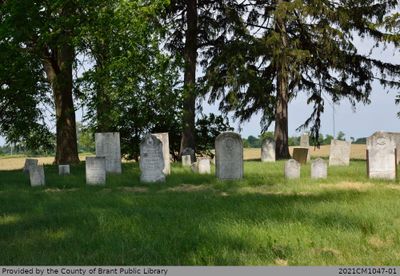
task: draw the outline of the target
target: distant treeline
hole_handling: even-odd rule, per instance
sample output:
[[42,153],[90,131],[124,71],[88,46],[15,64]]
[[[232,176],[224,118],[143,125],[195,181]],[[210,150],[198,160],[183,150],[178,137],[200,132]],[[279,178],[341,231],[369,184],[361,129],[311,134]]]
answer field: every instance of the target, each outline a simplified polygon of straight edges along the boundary
[[[350,137],[350,139],[346,139],[346,136],[344,132],[340,131],[339,132],[335,138],[331,135],[327,134],[327,135],[320,134],[319,139],[320,146],[321,145],[330,145],[331,141],[331,140],[335,139],[339,140],[348,140],[352,142],[354,144],[366,144],[366,137],[360,138],[355,139],[354,137]],[[246,139],[246,138],[243,139],[244,147],[247,148],[260,148],[261,146],[262,140],[265,138],[274,138],[274,133],[272,132],[267,132],[257,137],[255,137],[251,135]],[[300,144],[300,136],[290,136],[288,142],[290,147],[291,146],[299,146]],[[310,139],[310,145],[313,145],[313,143]]]

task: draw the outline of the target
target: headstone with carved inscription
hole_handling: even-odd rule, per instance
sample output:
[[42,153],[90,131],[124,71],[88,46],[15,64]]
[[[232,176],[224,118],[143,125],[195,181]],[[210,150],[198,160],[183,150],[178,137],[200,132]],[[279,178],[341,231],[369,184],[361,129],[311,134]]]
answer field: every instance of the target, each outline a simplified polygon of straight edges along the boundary
[[293,159],[289,159],[289,160],[285,162],[285,166],[284,170],[285,178],[290,179],[296,179],[300,178],[300,163]]
[[395,143],[388,133],[382,132],[376,132],[371,136],[367,138],[367,166],[368,174],[369,178],[386,179],[396,179],[396,145]]
[[105,157],[86,157],[85,172],[86,170],[86,183],[89,185],[105,185],[106,181],[106,161]]
[[105,157],[106,165],[106,172],[117,173],[121,173],[122,169],[121,168],[121,159],[120,140],[120,136],[119,132],[108,132],[104,133],[95,133],[96,151],[96,157]]
[[332,140],[331,142],[330,149],[329,162],[329,166],[348,166],[350,162],[351,144],[351,142],[336,140]]
[[163,155],[163,146],[161,141],[154,135],[147,134],[140,144],[140,172],[141,170],[140,181],[149,183],[156,182],[161,182],[165,181],[165,175],[163,171],[165,167],[164,163],[165,159]]
[[163,171],[164,175],[168,175],[171,173],[170,156],[169,140],[169,136],[168,132],[164,133],[157,133],[151,134],[155,136],[161,141],[162,145],[164,162],[164,167]]
[[216,139],[215,144],[215,150],[216,174],[217,178],[222,179],[241,179],[243,176],[243,143],[241,138],[239,134],[232,132],[224,132],[219,135]]
[[267,138],[263,140],[261,148],[261,161],[264,162],[275,162],[276,158],[275,153],[275,141],[271,138]]
[[311,165],[311,178],[316,179],[323,179],[327,178],[327,165],[326,161],[320,158],[314,160]]

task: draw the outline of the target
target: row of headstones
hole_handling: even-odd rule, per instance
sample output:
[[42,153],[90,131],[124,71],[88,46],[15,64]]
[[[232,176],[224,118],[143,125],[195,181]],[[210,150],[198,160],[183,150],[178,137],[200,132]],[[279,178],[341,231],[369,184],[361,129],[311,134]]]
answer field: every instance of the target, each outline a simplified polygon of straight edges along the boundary
[[[36,159],[26,159],[25,162],[23,170],[24,173],[29,175],[31,186],[41,186],[45,185],[45,179],[44,166],[38,164],[38,160]],[[70,173],[70,165],[58,165],[59,175],[69,175]]]

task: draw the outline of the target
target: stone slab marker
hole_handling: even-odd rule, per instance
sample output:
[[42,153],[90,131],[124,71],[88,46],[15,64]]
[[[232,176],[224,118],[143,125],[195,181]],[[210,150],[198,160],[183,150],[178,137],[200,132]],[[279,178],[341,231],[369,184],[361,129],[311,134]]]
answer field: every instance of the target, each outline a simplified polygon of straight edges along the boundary
[[264,162],[274,162],[276,161],[275,148],[275,141],[271,138],[267,138],[263,140],[261,150],[261,161]]
[[165,182],[165,173],[164,175],[165,164],[164,166],[165,159],[163,155],[163,146],[161,141],[154,135],[147,134],[140,144],[140,169],[141,173],[140,177],[140,181],[148,183],[157,182]]
[[396,144],[397,154],[397,164],[400,164],[400,132],[388,132],[388,134],[394,142]]
[[36,159],[25,159],[25,162],[23,170],[24,173],[29,174],[30,169],[37,166],[38,164],[38,160]]
[[192,156],[191,157],[191,162],[195,162],[196,160],[195,152],[194,149],[190,148],[186,148],[182,150],[181,156],[188,155]]
[[154,133],[156,134],[151,134],[155,136],[161,141],[162,145],[164,161],[164,167],[163,171],[165,175],[169,175],[171,173],[170,164],[170,156],[169,141],[169,137],[168,133]]
[[60,175],[69,175],[70,173],[70,165],[60,165],[58,166],[59,174]]
[[41,164],[40,166],[36,166],[32,167],[29,169],[30,183],[32,187],[43,186],[45,185],[45,179],[44,168]]
[[103,133],[95,133],[96,149],[96,157],[105,157],[106,163],[106,172],[117,173],[121,173],[122,169],[121,168],[121,159],[120,140],[120,136],[119,132],[107,132]]
[[300,163],[293,159],[289,159],[289,160],[285,162],[284,174],[286,179],[296,179],[300,178]]
[[191,160],[191,155],[182,155],[182,166],[186,167],[190,167],[192,163]]
[[86,157],[85,172],[86,170],[86,183],[89,185],[105,185],[106,181],[106,161],[105,157]]
[[338,140],[332,140],[331,142],[330,149],[329,162],[329,166],[349,166],[350,162],[351,144],[351,142],[349,142]]
[[320,158],[314,160],[311,165],[311,178],[316,179],[323,179],[327,178],[327,165],[326,161]]
[[310,149],[306,148],[297,147],[293,149],[293,159],[295,160],[301,164],[306,164],[307,162],[308,154],[309,150]]
[[[309,139],[310,141],[309,137],[309,134],[307,133],[303,133],[300,138],[300,147],[305,148],[309,148],[310,146]],[[307,154],[307,161],[310,161],[310,149]]]
[[391,136],[384,132],[376,132],[371,136],[367,138],[367,169],[369,178],[384,179],[396,179],[396,149],[396,145]]
[[209,158],[200,158],[202,159],[198,160],[198,170],[199,174],[211,174],[211,163]]
[[216,174],[217,178],[222,179],[241,179],[243,176],[243,143],[240,135],[236,133],[232,132],[224,132],[219,135],[216,139],[215,144],[215,154]]

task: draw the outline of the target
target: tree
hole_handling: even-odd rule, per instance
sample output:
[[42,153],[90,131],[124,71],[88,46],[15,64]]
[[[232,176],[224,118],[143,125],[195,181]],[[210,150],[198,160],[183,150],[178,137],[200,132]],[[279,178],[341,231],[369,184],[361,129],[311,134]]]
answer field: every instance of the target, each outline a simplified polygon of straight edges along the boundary
[[337,135],[337,138],[335,139],[345,141],[345,133],[341,131],[339,131]]
[[269,1],[241,2],[247,13],[234,23],[228,31],[221,30],[222,35],[216,44],[208,50],[208,60],[204,81],[208,86],[211,102],[221,98],[221,110],[225,112],[233,111],[235,116],[243,123],[255,113],[262,112],[262,125],[265,131],[275,121],[276,159],[288,158],[288,103],[300,93],[306,93],[308,97],[307,103],[314,106],[310,116],[299,129],[311,126],[311,135],[314,141],[318,143],[321,115],[324,111],[324,93],[335,103],[347,98],[354,107],[357,102],[368,103],[371,90],[371,83],[376,79],[387,85],[398,83],[399,66],[388,64],[359,53],[352,40],[355,32],[364,37],[370,37],[378,42],[385,35],[372,25],[378,21],[397,4],[397,1],[324,1],[320,0],[300,1],[275,0]]
[[[56,151],[55,164],[70,164],[79,162],[77,147],[75,112],[73,100],[73,67],[76,60],[76,42],[79,38],[80,28],[90,19],[90,11],[95,10],[96,1],[68,1],[34,2],[26,0],[16,1],[1,1],[2,17],[2,35],[1,42],[9,44],[16,53],[20,53],[24,60],[37,68],[36,79],[43,83],[48,83],[52,91],[52,101],[54,105],[56,130]],[[43,104],[43,102],[36,102],[36,104]],[[44,74],[46,78],[42,78]]]

